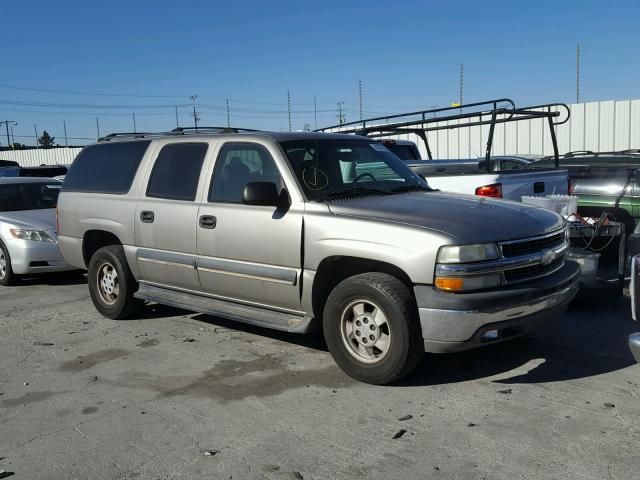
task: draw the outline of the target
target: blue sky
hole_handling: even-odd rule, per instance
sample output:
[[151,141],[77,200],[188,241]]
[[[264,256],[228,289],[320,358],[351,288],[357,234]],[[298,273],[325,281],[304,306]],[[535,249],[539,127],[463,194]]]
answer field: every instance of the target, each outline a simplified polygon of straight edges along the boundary
[[[16,120],[15,141],[34,144],[34,123],[40,132],[46,128],[63,145],[63,120],[67,123],[69,143],[82,144],[96,137],[96,116],[102,133],[133,130],[131,113],[136,113],[137,131],[158,131],[175,127],[174,105],[178,105],[180,125],[192,125],[189,96],[197,93],[201,125],[226,125],[225,101],[229,100],[232,126],[288,130],[287,89],[291,92],[293,129],[314,126],[313,95],[318,99],[318,126],[337,123],[337,101],[344,101],[346,120],[358,119],[358,81],[362,79],[364,115],[400,112],[450,104],[458,98],[459,64],[465,63],[464,100],[471,101],[508,96],[520,104],[575,100],[575,44],[581,43],[581,101],[640,98],[640,2],[636,1],[345,1],[163,1],[40,1],[20,0],[3,5],[0,87],[0,119]],[[90,94],[44,92],[35,89],[83,92]]]

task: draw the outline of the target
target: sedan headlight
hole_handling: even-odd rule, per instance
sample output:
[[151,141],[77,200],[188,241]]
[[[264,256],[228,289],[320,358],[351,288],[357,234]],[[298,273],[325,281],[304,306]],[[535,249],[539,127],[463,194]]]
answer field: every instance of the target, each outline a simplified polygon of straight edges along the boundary
[[442,263],[446,264],[455,263],[465,263],[482,261],[500,258],[500,250],[497,244],[490,243],[488,244],[480,244],[456,246],[446,246],[440,247],[437,257],[437,263]]
[[45,231],[34,230],[24,229],[15,229],[11,228],[10,232],[13,237],[17,239],[34,241],[56,243],[52,236]]

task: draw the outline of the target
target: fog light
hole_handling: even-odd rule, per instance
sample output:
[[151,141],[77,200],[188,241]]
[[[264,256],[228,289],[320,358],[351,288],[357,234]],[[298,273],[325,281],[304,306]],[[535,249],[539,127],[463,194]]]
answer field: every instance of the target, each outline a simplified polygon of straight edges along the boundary
[[486,340],[495,340],[499,338],[499,331],[497,330],[489,330],[483,334],[483,339]]

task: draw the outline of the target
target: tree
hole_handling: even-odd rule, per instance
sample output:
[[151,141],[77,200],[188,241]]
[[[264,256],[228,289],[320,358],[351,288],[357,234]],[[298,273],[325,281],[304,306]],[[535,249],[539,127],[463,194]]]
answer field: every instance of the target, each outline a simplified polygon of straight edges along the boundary
[[55,137],[51,137],[46,130],[45,130],[40,138],[38,138],[38,142],[42,148],[49,148],[53,146]]

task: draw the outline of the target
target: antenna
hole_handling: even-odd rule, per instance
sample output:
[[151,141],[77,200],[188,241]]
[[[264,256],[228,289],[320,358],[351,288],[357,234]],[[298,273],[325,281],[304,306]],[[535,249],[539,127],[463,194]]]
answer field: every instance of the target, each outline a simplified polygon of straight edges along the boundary
[[38,145],[38,137],[37,124],[34,123],[34,130],[36,142],[36,148]]
[[313,95],[314,101],[314,116],[315,128],[317,131],[317,103],[316,96],[315,94]]
[[194,119],[194,127],[197,131],[198,125],[198,121],[199,123],[200,118],[198,115],[196,108],[197,107],[196,103],[197,95],[193,95],[189,97],[192,101],[193,111],[192,115]]
[[137,133],[136,126],[136,118],[135,113],[132,114],[133,124],[133,132],[136,133]]
[[288,113],[288,117],[289,131],[292,131],[291,112],[291,99],[290,92],[288,89],[287,93]]
[[175,107],[175,114],[176,124],[176,128],[179,128],[179,124],[178,109],[177,104]]
[[96,124],[97,134],[97,138],[100,138],[101,136],[100,134],[99,119],[100,118],[96,117]]
[[65,146],[69,147],[68,146],[67,132],[66,125],[66,121],[63,120],[63,125],[65,141]]
[[227,123],[227,127],[231,128],[230,127],[230,118],[229,105],[229,101],[230,100],[226,99],[226,105]]

